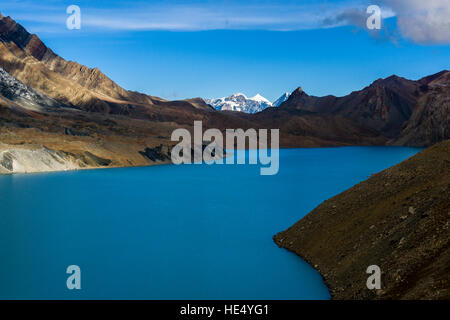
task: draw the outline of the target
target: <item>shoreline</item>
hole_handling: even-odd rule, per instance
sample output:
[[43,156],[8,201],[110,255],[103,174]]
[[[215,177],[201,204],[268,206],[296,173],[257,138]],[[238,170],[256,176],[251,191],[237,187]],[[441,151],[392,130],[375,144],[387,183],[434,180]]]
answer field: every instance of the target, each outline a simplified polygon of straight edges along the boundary
[[[442,261],[447,253],[442,247],[448,239],[441,237],[449,225],[444,214],[449,205],[446,201],[448,193],[448,183],[449,169],[446,165],[449,160],[450,139],[420,152],[405,160],[379,172],[336,195],[324,200],[314,209],[294,225],[271,237],[279,249],[289,250],[317,271],[332,300],[409,299],[417,299],[428,293],[427,299],[439,299],[446,295],[446,288],[437,290],[435,295],[429,295],[429,289],[446,282],[441,276]],[[364,287],[367,276],[365,268],[371,264],[379,264],[384,273],[382,290],[371,291]],[[423,289],[409,288],[415,284],[409,279],[417,272],[423,272],[423,261],[430,262],[434,270],[424,278],[436,278],[438,283]],[[100,169],[139,168],[172,163],[166,162],[139,166],[118,166],[85,168],[69,171]],[[408,248],[414,248],[422,246],[417,257],[412,255]],[[408,201],[398,200],[397,205],[390,204],[394,198]],[[431,187],[435,191],[429,194]],[[427,199],[434,199],[432,203]]]
[[[450,196],[449,184],[450,172],[448,165],[450,150],[450,140],[446,140],[420,152],[398,164],[373,175],[369,178],[323,202],[289,228],[274,235],[273,240],[279,247],[294,253],[318,271],[328,289],[333,300],[387,300],[396,299],[419,300],[450,299],[450,282],[446,270],[450,256],[448,231],[449,225],[448,214],[450,207],[448,200]],[[366,286],[367,274],[365,269],[374,264],[381,268],[381,289],[369,290]]]
[[[13,175],[22,174],[24,175],[42,173],[65,172],[82,171],[86,170],[105,169],[127,168],[140,167],[147,167],[163,165],[167,165],[174,164],[170,161],[162,161],[150,163],[129,165],[123,164],[124,165],[116,164],[105,166],[86,166],[69,169],[53,170],[43,170],[23,172],[8,172],[2,171],[2,168],[0,166],[0,176],[7,175]],[[314,149],[332,149],[341,148],[364,147],[378,147],[401,148],[407,148],[424,149],[424,147],[408,146],[384,145],[345,145],[341,146],[335,146],[313,147],[282,147],[278,149],[284,150],[307,149],[309,150]],[[21,148],[22,150],[31,151],[36,149],[31,148],[27,149],[25,148]],[[4,150],[0,150],[0,153],[9,151],[9,148]],[[43,149],[54,150],[48,148],[43,145]],[[245,149],[246,150],[260,150],[258,149]],[[244,150],[242,149],[238,149],[235,151]],[[60,152],[65,153],[64,151],[55,151]]]
[[305,262],[318,273],[327,289],[330,295],[330,300],[335,300],[334,290],[331,285],[327,277],[320,269],[318,265],[314,265],[308,258],[297,252],[288,248],[288,247],[283,246],[282,241],[280,243],[278,239],[277,239],[275,234],[272,238],[273,242],[278,246],[278,248],[286,250],[294,254]]

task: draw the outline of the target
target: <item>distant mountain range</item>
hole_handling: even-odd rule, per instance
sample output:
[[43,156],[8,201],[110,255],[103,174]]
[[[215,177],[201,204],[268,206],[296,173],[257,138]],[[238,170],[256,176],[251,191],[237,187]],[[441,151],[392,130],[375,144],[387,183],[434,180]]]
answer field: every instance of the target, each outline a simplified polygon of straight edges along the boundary
[[173,130],[182,127],[193,131],[193,121],[202,119],[204,128],[216,128],[223,130],[230,128],[280,128],[280,147],[313,147],[359,145],[392,145],[427,146],[449,138],[450,84],[450,71],[445,70],[436,74],[415,81],[395,76],[377,80],[367,87],[343,97],[328,96],[316,97],[308,95],[300,87],[291,94],[286,93],[273,103],[259,95],[249,98],[242,94],[236,94],[230,97],[205,101],[199,98],[176,101],[168,101],[157,97],[123,89],[110,79],[97,68],[89,68],[73,61],[67,61],[53,52],[35,35],[29,33],[11,18],[0,16],[0,108],[0,150],[44,148],[46,156],[54,150],[77,162],[80,167],[145,165],[169,161],[170,137]]
[[272,103],[265,98],[258,94],[253,97],[249,98],[242,93],[237,93],[230,96],[216,99],[205,99],[205,102],[212,106],[217,110],[222,111],[238,111],[253,114],[261,111],[269,107],[272,107]]
[[[308,113],[315,116],[319,116],[323,119],[332,118],[334,122],[340,119],[344,119],[365,130],[374,130],[387,139],[387,144],[417,146],[427,146],[450,138],[450,71],[445,70],[433,75],[414,81],[393,75],[385,79],[379,79],[363,89],[342,97],[329,96],[319,97],[309,96],[300,88],[294,91],[287,101],[281,104],[280,108],[291,114]],[[267,117],[275,117],[274,113],[265,115]],[[324,127],[321,131],[327,131]],[[340,130],[336,129],[335,134]]]
[[217,110],[222,111],[237,111],[252,114],[263,111],[267,108],[272,107],[278,107],[282,103],[288,99],[290,93],[285,93],[278,99],[272,103],[268,100],[259,94],[249,98],[243,93],[237,93],[230,96],[216,99],[204,99],[206,103],[212,106]]

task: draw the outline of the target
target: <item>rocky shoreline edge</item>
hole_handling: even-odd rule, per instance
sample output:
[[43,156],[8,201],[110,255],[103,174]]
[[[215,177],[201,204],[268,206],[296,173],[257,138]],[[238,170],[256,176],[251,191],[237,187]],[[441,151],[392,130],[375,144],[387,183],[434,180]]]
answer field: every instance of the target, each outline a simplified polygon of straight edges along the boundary
[[[112,159],[103,156],[102,150],[92,152],[85,150],[78,150],[75,152],[57,150],[40,145],[7,145],[0,142],[0,175],[10,174],[43,173],[95,169],[143,167],[148,166],[168,164],[172,164],[171,155],[172,146],[161,144],[155,147],[146,147],[132,156],[141,158],[139,161],[126,160],[128,154],[124,153],[114,153]],[[204,151],[208,144],[201,145]],[[192,158],[195,150],[191,148]],[[224,158],[228,154],[223,150]],[[93,153],[102,154],[102,157]]]

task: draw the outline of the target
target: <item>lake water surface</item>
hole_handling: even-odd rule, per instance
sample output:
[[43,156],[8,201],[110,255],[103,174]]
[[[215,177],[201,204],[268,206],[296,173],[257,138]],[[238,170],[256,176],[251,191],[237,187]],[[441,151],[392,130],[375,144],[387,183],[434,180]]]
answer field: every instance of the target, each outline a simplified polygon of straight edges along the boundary
[[[257,165],[167,165],[161,166],[23,175],[0,176],[0,299],[274,299],[329,299],[329,293],[318,273],[298,257],[274,244],[272,236],[290,226],[322,202],[376,173],[417,153],[421,149],[394,147],[347,147],[340,148],[280,150],[280,172],[274,176],[260,176]],[[68,290],[66,286],[66,267],[77,264],[81,269],[81,290]]]

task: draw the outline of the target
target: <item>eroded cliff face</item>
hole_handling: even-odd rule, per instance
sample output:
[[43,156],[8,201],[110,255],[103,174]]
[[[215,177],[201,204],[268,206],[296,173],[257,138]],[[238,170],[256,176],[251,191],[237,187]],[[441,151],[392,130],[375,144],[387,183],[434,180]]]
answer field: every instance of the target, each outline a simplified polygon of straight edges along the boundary
[[80,169],[82,166],[85,167],[66,154],[46,148],[42,148],[38,149],[8,149],[0,152],[0,173],[27,173],[42,172],[63,171]]
[[[450,139],[425,150],[405,161],[380,173],[344,192],[324,202],[292,227],[276,235],[274,239],[279,246],[294,252],[301,256],[319,271],[327,284],[333,299],[450,299],[449,263],[450,259]],[[368,275],[365,270],[372,265],[378,265],[381,270],[381,290],[369,290],[366,286]]]

